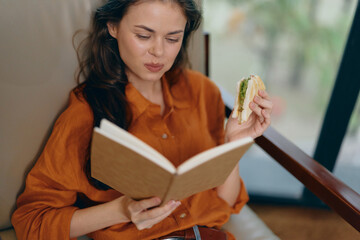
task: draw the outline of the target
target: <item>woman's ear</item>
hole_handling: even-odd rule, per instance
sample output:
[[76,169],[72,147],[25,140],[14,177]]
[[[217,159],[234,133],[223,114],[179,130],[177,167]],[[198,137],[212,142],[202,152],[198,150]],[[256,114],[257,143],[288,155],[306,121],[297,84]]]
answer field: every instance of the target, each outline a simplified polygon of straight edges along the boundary
[[108,31],[111,36],[116,39],[117,39],[117,24],[113,22],[108,21],[107,24]]

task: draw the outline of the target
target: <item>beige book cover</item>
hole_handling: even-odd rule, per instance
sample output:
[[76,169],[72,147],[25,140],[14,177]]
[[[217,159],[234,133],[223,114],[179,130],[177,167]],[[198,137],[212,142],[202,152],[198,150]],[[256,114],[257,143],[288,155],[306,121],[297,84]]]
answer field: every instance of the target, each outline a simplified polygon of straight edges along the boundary
[[253,143],[253,139],[249,137],[245,138],[218,146],[200,153],[187,160],[176,168],[169,160],[150,146],[131,134],[105,119],[102,119],[99,127],[95,127],[94,130],[91,148],[91,171],[92,177],[108,185],[114,189],[136,200],[157,196],[161,198],[164,204],[170,200],[180,200],[199,192],[207,190],[223,184],[240,159]]

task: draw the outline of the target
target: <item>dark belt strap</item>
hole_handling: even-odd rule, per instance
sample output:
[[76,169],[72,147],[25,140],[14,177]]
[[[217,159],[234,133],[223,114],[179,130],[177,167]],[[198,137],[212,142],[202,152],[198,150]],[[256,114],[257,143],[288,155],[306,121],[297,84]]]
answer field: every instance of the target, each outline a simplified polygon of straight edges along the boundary
[[[213,228],[198,226],[198,228],[201,238],[201,240],[227,240],[227,234],[224,232],[220,230]],[[173,239],[179,238],[177,239],[192,240],[196,240],[196,236],[193,228],[188,228],[188,229],[176,231],[164,236],[159,238],[159,240],[164,239],[168,239],[175,238]]]

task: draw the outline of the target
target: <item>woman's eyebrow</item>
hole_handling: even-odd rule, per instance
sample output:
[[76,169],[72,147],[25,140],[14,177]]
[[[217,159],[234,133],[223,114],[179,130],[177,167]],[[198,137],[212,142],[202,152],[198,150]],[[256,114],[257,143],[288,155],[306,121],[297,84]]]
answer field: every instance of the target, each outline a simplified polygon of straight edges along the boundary
[[168,35],[172,35],[180,33],[183,33],[185,31],[181,30],[176,30],[178,31],[169,32]]
[[156,32],[154,30],[143,25],[135,25],[135,27],[140,28],[153,33],[154,32]]
[[[140,28],[152,33],[156,31],[152,29],[143,25],[135,25],[135,27]],[[170,32],[166,35],[172,35],[184,32],[184,30],[178,30]]]

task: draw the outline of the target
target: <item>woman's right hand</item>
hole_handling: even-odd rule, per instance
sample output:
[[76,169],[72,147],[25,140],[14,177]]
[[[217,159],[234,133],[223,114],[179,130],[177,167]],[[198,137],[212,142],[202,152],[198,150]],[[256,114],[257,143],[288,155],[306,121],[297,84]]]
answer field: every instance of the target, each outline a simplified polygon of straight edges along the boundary
[[90,207],[76,210],[72,217],[70,225],[70,238],[78,237],[116,224],[128,222],[133,222],[139,230],[150,228],[157,223],[161,221],[169,215],[180,205],[180,201],[169,201],[166,205],[159,207],[161,200],[157,197],[152,198],[139,201],[135,201],[126,196],[122,196],[111,201]]
[[156,197],[151,198],[138,201],[133,200],[127,196],[123,196],[119,198],[119,199],[124,213],[128,219],[130,221],[135,224],[138,230],[148,229],[157,223],[158,223],[164,219],[168,216],[181,204],[180,201],[175,201],[171,200],[163,206],[159,207],[161,202],[160,198]]

